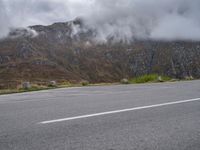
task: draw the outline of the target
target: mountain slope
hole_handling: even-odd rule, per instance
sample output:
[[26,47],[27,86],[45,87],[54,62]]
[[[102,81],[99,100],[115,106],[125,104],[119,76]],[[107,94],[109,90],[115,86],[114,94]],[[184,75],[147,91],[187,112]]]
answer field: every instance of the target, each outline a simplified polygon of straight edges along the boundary
[[[71,22],[62,23],[58,23],[48,26],[31,26],[30,29],[22,29],[14,30],[10,33],[9,37],[0,41],[0,88],[10,87],[14,87],[22,81],[43,82],[50,80],[78,82],[82,80],[88,80],[91,82],[114,82],[126,77],[127,78],[152,73],[164,74],[172,77],[181,78],[188,76],[192,76],[196,78],[200,78],[200,42],[190,42],[178,41],[174,42],[154,41],[147,40],[145,41],[135,41],[129,44],[121,43],[114,43],[110,42],[102,44],[94,43],[93,39],[94,33],[92,30],[85,30],[77,32],[75,29],[81,29],[83,25],[79,19]],[[32,31],[37,31],[37,36],[36,34]]]

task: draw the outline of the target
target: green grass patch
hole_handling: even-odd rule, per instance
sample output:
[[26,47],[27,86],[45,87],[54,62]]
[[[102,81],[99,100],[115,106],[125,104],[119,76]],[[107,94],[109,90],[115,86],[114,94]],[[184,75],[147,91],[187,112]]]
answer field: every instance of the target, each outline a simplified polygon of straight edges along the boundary
[[145,75],[134,78],[130,80],[130,83],[141,83],[156,82],[163,82],[171,80],[171,78],[166,76],[161,76],[157,74],[148,74],[150,75]]
[[165,81],[171,81],[173,79],[167,76],[161,76],[162,80]]

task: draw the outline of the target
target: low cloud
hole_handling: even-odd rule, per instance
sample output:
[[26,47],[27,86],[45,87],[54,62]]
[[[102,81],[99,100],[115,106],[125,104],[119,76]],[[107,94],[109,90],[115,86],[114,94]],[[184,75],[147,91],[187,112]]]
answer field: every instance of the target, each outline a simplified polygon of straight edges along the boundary
[[37,24],[47,25],[56,22],[68,21],[81,16],[85,21],[87,27],[94,29],[96,32],[96,41],[106,42],[110,37],[116,41],[121,41],[128,42],[134,39],[145,39],[168,40],[191,40],[200,41],[200,0],[39,0],[0,0],[0,37],[4,36],[8,33],[10,28],[17,27],[24,27]]

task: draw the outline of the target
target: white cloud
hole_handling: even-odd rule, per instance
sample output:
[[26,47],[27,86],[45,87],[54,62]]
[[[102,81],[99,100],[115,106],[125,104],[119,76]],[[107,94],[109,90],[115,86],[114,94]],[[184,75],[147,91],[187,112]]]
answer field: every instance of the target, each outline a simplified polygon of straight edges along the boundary
[[98,36],[98,40],[106,41],[108,37],[114,37],[117,41],[121,40],[126,41],[130,40],[134,37],[141,38],[148,38],[168,40],[200,40],[200,0],[39,0],[0,0],[0,37],[4,36],[9,31],[9,27],[22,27],[37,24],[43,24],[45,25],[57,22],[67,21],[75,18],[79,16],[84,17],[90,27],[97,29]]

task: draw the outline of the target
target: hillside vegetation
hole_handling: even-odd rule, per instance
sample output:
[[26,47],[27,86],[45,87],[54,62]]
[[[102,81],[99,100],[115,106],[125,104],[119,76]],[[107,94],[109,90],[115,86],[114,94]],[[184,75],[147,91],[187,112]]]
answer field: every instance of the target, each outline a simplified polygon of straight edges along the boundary
[[119,82],[121,79],[126,78],[130,79],[135,78],[135,82],[142,79],[137,77],[150,74],[155,74],[167,76],[171,78],[188,78],[186,77],[200,78],[200,42],[193,42],[177,41],[173,42],[159,41],[138,41],[136,40],[129,44],[123,43],[113,43],[108,41],[107,43],[103,44],[94,43],[90,32],[84,33],[80,33],[79,36],[72,37],[70,33],[72,32],[72,25],[82,23],[75,21],[74,22],[58,23],[48,26],[32,26],[31,28],[37,31],[38,36],[34,37],[27,36],[25,31],[20,31],[25,33],[17,37],[15,32],[11,33],[9,37],[0,41],[0,88],[13,88],[25,81],[29,81],[38,84],[44,84],[49,81],[55,80],[59,83],[66,82],[75,83],[79,83],[84,80],[91,83],[112,82]]

